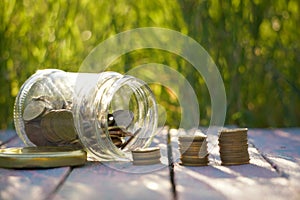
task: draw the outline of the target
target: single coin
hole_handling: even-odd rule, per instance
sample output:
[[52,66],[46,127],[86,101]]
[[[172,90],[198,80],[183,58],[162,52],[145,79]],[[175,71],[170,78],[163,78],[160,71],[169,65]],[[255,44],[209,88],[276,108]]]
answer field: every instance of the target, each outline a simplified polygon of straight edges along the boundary
[[62,141],[62,139],[57,135],[56,134],[54,129],[53,131],[53,123],[55,123],[56,117],[56,111],[54,110],[45,114],[42,119],[41,122],[42,133],[47,140],[52,143],[58,143]]
[[45,102],[41,101],[32,101],[28,104],[27,104],[24,110],[23,115],[23,119],[24,121],[28,121],[33,120],[39,117],[46,111],[46,107]]
[[133,155],[133,159],[134,161],[141,160],[152,160],[159,159],[161,158],[160,154],[154,155],[139,154],[133,154],[132,157]]
[[231,129],[224,129],[220,131],[220,133],[224,133],[228,134],[233,133],[241,133],[248,132],[248,128],[235,128]]
[[220,157],[220,158],[224,158],[225,160],[228,159],[238,159],[249,158],[249,154],[245,153],[246,154],[231,154],[225,155],[221,154]]
[[111,130],[109,131],[109,135],[112,135],[110,136],[115,135],[121,137],[133,136],[134,135],[130,132],[125,131],[120,129],[121,130]]
[[220,155],[226,156],[229,155],[227,156],[234,155],[246,155],[247,154],[248,156],[248,151],[244,151],[236,152],[238,151],[230,152],[226,152],[220,151]]
[[132,152],[133,159],[134,158],[138,159],[153,158],[160,157],[160,151],[153,151],[149,152],[141,153],[136,153]]
[[185,166],[197,167],[202,166],[207,166],[209,162],[205,163],[187,163],[179,162],[180,165]]
[[60,109],[62,110],[56,110],[55,115],[55,119],[52,120],[52,128],[56,135],[60,138],[65,142],[69,142],[74,140],[77,139],[77,133],[75,129],[73,117],[73,115],[71,111],[64,109]]
[[38,146],[47,146],[51,144],[46,140],[46,139],[42,133],[42,130],[39,123],[35,122],[26,122],[25,125],[25,131],[28,138],[32,143]]
[[123,126],[127,128],[130,126],[134,119],[134,115],[132,111],[128,110],[117,110],[112,113],[113,117],[114,120],[116,125],[119,126]]
[[205,140],[206,140],[207,137],[205,136],[199,136],[195,135],[197,136],[187,135],[182,135],[178,137],[178,140],[180,143],[185,142],[189,142],[200,141],[198,142]]
[[249,164],[249,161],[245,161],[243,162],[222,162],[221,165],[225,166],[238,165]]
[[210,162],[209,161],[208,159],[200,161],[198,160],[189,160],[181,159],[181,161],[182,163],[188,165],[193,164],[197,165],[195,164],[200,165],[206,165]]
[[225,163],[229,163],[233,162],[236,163],[249,161],[251,159],[248,157],[234,158],[225,158],[221,157],[221,161]]
[[87,156],[85,151],[72,148],[64,147],[18,147],[15,148],[0,149],[0,167],[9,168],[47,168],[67,166],[73,166],[82,165],[86,162]]

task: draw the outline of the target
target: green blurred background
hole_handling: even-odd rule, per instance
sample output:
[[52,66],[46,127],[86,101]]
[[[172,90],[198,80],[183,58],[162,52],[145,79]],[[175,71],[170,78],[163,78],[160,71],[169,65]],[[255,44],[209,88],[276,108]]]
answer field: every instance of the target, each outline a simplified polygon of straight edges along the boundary
[[[198,42],[207,50],[217,64],[223,78],[227,95],[227,112],[226,123],[240,126],[253,127],[279,127],[300,126],[300,72],[299,68],[300,58],[300,4],[298,0],[276,0],[272,1],[252,0],[235,0],[231,1],[211,0],[204,1],[198,0],[147,0],[143,1],[123,0],[99,1],[77,0],[70,1],[42,0],[0,0],[0,112],[0,129],[13,128],[13,104],[19,89],[26,79],[38,69],[51,68],[56,68],[68,71],[76,71],[83,60],[96,45],[107,38],[120,32],[140,27],[161,27],[173,29],[194,38]],[[167,65],[179,71],[186,76],[199,95],[200,108],[201,114],[200,125],[205,126],[209,124],[211,112],[210,98],[204,81],[185,60],[165,51],[146,49],[132,52],[121,57],[111,66],[110,70],[125,72],[135,66],[145,63],[159,63]],[[151,86],[159,102],[167,111],[167,124],[173,127],[177,127],[180,121],[180,109],[176,96],[168,89],[155,84]]]

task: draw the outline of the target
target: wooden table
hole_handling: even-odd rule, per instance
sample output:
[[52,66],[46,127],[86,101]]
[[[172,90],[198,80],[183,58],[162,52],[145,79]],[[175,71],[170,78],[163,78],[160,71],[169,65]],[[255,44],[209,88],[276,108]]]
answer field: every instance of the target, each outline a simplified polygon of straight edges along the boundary
[[[168,166],[166,154],[167,150],[165,139],[167,130],[161,130],[154,140],[152,145],[160,145],[162,155],[162,165],[146,166],[134,166],[130,163],[123,163],[113,162],[107,163],[89,162],[83,166],[74,168],[66,167],[47,169],[0,169],[0,199],[52,199],[56,200],[65,199],[84,199],[88,200],[95,199],[211,199],[300,199],[300,128],[289,128],[285,129],[249,129],[248,134],[249,146],[248,150],[251,158],[250,164],[235,166],[221,166],[218,151],[218,146],[213,146],[215,139],[213,135],[209,140],[210,156],[210,165],[203,167],[190,167],[178,165],[177,130],[170,130],[172,138],[172,146],[174,161],[174,182],[171,181],[170,174],[172,167]],[[0,136],[0,142],[1,148],[23,145],[14,131],[1,131]]]

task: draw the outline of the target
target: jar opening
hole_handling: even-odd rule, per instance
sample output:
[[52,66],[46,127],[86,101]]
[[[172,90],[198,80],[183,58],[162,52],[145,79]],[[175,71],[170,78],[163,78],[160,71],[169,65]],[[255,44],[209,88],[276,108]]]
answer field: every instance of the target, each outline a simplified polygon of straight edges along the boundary
[[[92,137],[93,141],[90,140],[91,136],[88,132],[84,131],[82,136],[84,145],[91,154],[91,157],[101,158],[101,160],[110,159],[120,160],[125,159],[130,159],[130,151],[139,148],[143,148],[149,146],[154,135],[157,125],[157,111],[155,99],[150,89],[146,83],[131,76],[108,72],[103,73],[109,73],[110,78],[107,78],[107,74],[100,75],[98,79],[97,88],[92,91],[94,97],[91,105],[87,104],[88,107],[94,107],[90,110],[94,120],[91,124],[94,133]],[[103,157],[104,154],[110,158]]]

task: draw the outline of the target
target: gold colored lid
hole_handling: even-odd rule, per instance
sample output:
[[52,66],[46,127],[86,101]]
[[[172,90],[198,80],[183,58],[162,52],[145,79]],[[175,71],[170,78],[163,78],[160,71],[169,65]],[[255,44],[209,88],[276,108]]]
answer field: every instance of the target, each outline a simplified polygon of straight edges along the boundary
[[0,149],[0,167],[5,168],[47,168],[67,166],[74,166],[83,165],[87,159],[87,155],[85,151],[80,149],[75,149],[71,147],[53,147],[47,146],[43,147],[39,146],[37,147],[18,147],[12,148]]

